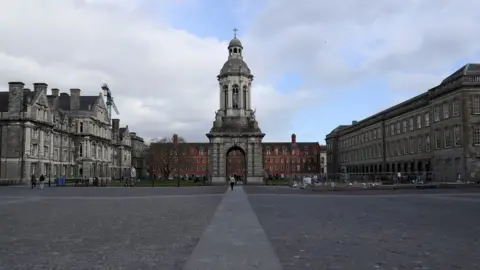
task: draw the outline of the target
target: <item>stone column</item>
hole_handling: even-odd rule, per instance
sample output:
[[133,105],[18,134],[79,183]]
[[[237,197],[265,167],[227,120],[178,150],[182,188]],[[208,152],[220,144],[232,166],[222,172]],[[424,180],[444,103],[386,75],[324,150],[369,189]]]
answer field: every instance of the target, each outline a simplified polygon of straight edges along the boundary
[[239,90],[238,97],[239,109],[244,109],[243,91],[243,86],[241,85],[239,85],[239,89],[238,92]]
[[219,105],[221,110],[225,109],[225,105],[224,102],[225,98],[224,95],[224,91],[222,86],[220,83],[220,100]]
[[31,155],[31,140],[32,130],[31,126],[27,124],[26,126],[25,124],[25,141],[24,150],[25,148],[24,154],[28,154],[27,153]]
[[41,160],[44,155],[44,144],[45,146],[44,139],[44,132],[43,130],[39,130],[39,151],[38,155]]
[[246,108],[247,110],[251,110],[251,89],[249,85],[247,88],[247,101]]
[[233,99],[233,88],[231,87],[229,87],[228,92],[228,107],[226,108],[231,109],[232,109]]

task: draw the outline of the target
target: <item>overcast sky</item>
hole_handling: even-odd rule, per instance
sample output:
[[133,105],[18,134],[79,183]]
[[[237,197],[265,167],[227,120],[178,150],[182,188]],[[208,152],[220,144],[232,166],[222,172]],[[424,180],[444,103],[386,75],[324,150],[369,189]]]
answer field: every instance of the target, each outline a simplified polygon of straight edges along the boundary
[[257,111],[260,128],[267,134],[264,141],[288,141],[291,133],[297,133],[297,141],[317,141],[324,144],[325,135],[338,125],[361,119],[435,86],[445,77],[468,62],[480,62],[480,0],[451,1],[443,0],[345,0],[341,1],[297,0],[76,0],[0,0],[0,90],[7,91],[9,81],[22,81],[30,88],[34,82],[42,82],[66,92],[71,88],[82,88],[82,95],[97,95],[103,81],[107,82],[112,90],[122,124],[146,138],[166,137],[176,133],[190,141],[205,141],[219,103],[219,91],[216,76],[227,57],[227,44],[233,35],[232,28],[240,28],[238,34],[244,45],[244,58],[255,75],[252,102]]

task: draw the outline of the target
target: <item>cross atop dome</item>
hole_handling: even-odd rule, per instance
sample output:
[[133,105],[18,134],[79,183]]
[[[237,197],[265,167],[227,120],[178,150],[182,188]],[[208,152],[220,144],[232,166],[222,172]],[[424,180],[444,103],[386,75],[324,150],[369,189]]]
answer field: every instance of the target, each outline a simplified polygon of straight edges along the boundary
[[237,33],[238,29],[236,28],[233,29],[234,33],[234,38],[237,38]]

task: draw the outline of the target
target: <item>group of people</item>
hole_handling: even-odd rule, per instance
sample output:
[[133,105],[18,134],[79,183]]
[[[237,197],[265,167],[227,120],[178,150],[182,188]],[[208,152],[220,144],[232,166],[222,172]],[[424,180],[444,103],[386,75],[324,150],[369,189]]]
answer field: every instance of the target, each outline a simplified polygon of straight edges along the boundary
[[[41,175],[38,180],[39,180],[39,183],[40,189],[42,189],[43,191],[44,187],[45,178],[43,174],[41,174]],[[31,179],[31,187],[32,189],[36,187],[37,183],[37,180],[35,174],[32,174]]]

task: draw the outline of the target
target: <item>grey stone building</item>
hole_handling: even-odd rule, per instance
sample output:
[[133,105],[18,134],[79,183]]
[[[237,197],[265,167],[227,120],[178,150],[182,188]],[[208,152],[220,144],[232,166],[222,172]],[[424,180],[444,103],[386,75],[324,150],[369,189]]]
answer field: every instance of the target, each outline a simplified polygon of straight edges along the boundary
[[329,173],[375,174],[410,173],[426,172],[432,175],[434,181],[452,181],[460,177],[464,180],[473,178],[480,173],[480,64],[467,64],[442,81],[439,85],[419,95],[361,121],[353,121],[351,125],[343,125],[338,127],[326,136],[327,148],[327,169]]
[[[110,179],[118,168],[124,169],[130,161],[130,142],[128,134],[124,137],[119,128],[112,128],[102,95],[82,96],[80,89],[70,89],[70,93],[62,93],[57,89],[51,89],[51,94],[47,95],[47,83],[35,83],[33,91],[24,87],[23,82],[10,82],[8,92],[0,92],[0,136],[1,140],[0,181],[6,181],[19,183],[29,181],[31,174],[39,175],[43,174],[48,178],[54,178],[58,176],[65,176],[69,178],[85,178],[89,179],[96,176],[102,179]],[[112,121],[119,126],[119,119]],[[115,163],[116,158],[123,161]]]
[[132,167],[135,168],[137,177],[142,178],[146,176],[146,158],[145,160],[146,155],[145,150],[146,152],[146,146],[143,138],[138,136],[135,132],[130,132],[131,146],[131,159]]

